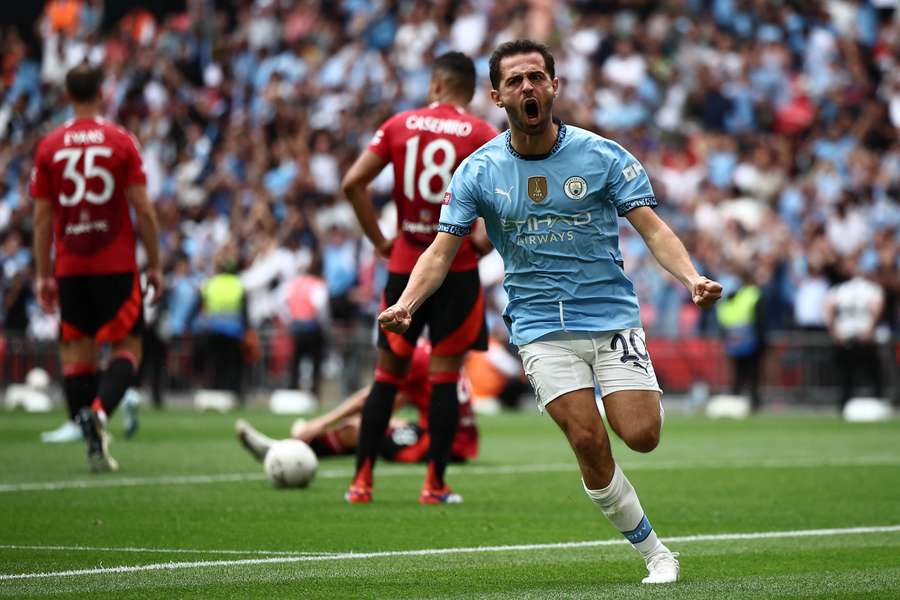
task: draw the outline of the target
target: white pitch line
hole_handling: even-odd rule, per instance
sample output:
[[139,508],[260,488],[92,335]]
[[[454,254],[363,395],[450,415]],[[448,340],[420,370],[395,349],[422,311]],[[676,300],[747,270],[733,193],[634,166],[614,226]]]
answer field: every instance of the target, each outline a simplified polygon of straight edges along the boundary
[[[599,547],[628,544],[624,539],[497,546],[487,546],[351,553],[340,553],[317,556],[291,556],[251,559],[211,561],[172,562],[139,565],[69,570],[65,571],[0,574],[0,581],[69,577],[155,571],[165,571],[230,566],[244,566],[344,560],[460,554],[511,552],[539,550]],[[900,532],[900,525],[782,531],[698,535],[667,537],[666,542],[671,544],[684,543],[789,538],[867,534]]]
[[53,491],[67,489],[85,489],[107,487],[126,487],[152,485],[183,485],[249,481],[265,479],[265,475],[261,473],[234,473],[230,474],[146,477],[102,478],[87,480],[77,480],[42,482],[29,482],[0,485],[0,493],[27,491]]
[[[577,465],[574,460],[570,463],[530,464],[518,465],[466,465],[453,468],[454,474],[462,476],[463,474],[476,475],[493,475],[556,472],[577,472]],[[401,466],[388,465],[379,468],[377,472],[379,476],[412,476],[421,477],[423,472],[414,465]],[[352,469],[331,469],[320,471],[316,476],[328,479],[339,478],[351,478],[354,474]]]
[[[794,468],[817,467],[900,466],[900,457],[891,454],[859,457],[826,459],[811,457],[769,459],[740,459],[720,461],[664,461],[622,462],[622,467],[628,471],[749,468]],[[186,485],[224,483],[265,480],[265,475],[259,472],[223,474],[118,478],[114,477],[85,480],[73,480],[0,484],[0,493],[35,491],[54,491],[70,489],[81,489],[159,485]],[[521,465],[469,465],[454,469],[454,476],[477,475],[494,475],[563,472],[578,473],[575,461],[568,463]],[[379,469],[378,476],[421,476],[421,471],[411,466],[386,466]],[[350,478],[353,474],[351,469],[327,469],[319,472],[317,476],[325,479]]]
[[323,556],[337,554],[333,552],[320,552],[277,550],[251,550],[217,549],[177,548],[122,547],[102,547],[71,545],[34,545],[12,544],[0,544],[0,550],[21,550],[54,551],[110,552],[137,553],[166,554],[248,555],[283,556]]

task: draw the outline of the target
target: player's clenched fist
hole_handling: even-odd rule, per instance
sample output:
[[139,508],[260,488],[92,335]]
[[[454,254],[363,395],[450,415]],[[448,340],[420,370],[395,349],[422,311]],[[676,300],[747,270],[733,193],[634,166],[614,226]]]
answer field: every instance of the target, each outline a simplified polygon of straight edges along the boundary
[[411,316],[408,309],[404,306],[396,304],[383,311],[379,316],[378,321],[381,327],[387,331],[398,333],[403,333],[407,330],[411,323]]
[[707,308],[711,306],[721,297],[723,288],[721,284],[705,277],[701,277],[692,285],[692,298],[694,303],[701,308]]

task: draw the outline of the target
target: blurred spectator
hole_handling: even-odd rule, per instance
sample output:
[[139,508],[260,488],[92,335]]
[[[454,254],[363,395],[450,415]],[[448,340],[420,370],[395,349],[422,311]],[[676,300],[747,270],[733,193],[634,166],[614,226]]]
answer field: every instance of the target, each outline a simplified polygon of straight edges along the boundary
[[877,262],[872,271],[872,279],[884,290],[884,300],[883,323],[893,332],[900,332],[900,249],[895,232],[891,230],[886,230],[881,233],[876,241],[875,250]]
[[840,373],[841,389],[839,408],[841,412],[853,393],[854,386],[861,382],[856,378],[865,373],[862,383],[869,384],[875,397],[883,397],[881,366],[876,343],[876,330],[884,308],[884,295],[882,287],[858,271],[853,258],[845,258],[842,264],[847,281],[836,286],[829,291],[826,301],[826,322],[835,345],[834,362],[835,372]]
[[322,246],[323,273],[327,285],[334,343],[335,358],[342,376],[343,393],[347,395],[359,387],[359,375],[355,358],[356,351],[353,346],[359,308],[354,301],[354,290],[358,280],[358,265],[357,261],[358,241],[353,238],[345,225],[334,222],[330,226]]
[[471,399],[473,410],[477,413],[488,414],[497,412],[500,408],[515,409],[519,408],[521,396],[530,389],[524,374],[521,363],[516,352],[510,350],[505,329],[501,331],[497,328],[503,328],[502,322],[497,322],[489,338],[487,351],[469,351],[465,358],[464,369],[471,388]]
[[247,314],[246,297],[243,285],[237,274],[237,258],[234,246],[227,246],[218,255],[216,261],[216,274],[207,281],[202,290],[202,310],[197,329],[204,337],[204,354],[208,379],[213,390],[229,390],[235,394],[239,402],[243,405],[242,385],[243,367],[242,343],[247,332]]
[[322,247],[323,259],[323,271],[328,290],[332,317],[338,326],[351,327],[356,317],[356,309],[352,296],[353,289],[357,282],[358,267],[357,260],[357,241],[350,236],[347,228],[336,223],[331,225]]
[[191,275],[189,262],[186,256],[180,255],[174,259],[174,266],[171,271],[170,282],[164,301],[166,306],[166,318],[163,326],[166,336],[181,337],[190,334],[192,330],[191,316],[197,312],[199,297],[199,282],[196,277]]
[[806,266],[806,271],[797,285],[796,296],[794,307],[794,321],[799,328],[811,331],[826,331],[825,310],[825,303],[830,284],[824,274],[824,267],[819,260],[812,256]]
[[[167,349],[166,333],[163,328],[166,320],[167,303],[168,299],[165,295],[160,302],[152,304],[146,296],[143,303],[144,319],[142,338],[142,345],[143,351],[138,376],[139,383],[150,386],[152,404],[157,409],[163,408],[163,391]],[[142,289],[147,290],[146,281],[142,281]]]
[[64,34],[72,36],[78,33],[83,3],[81,0],[50,0],[44,8],[49,31],[55,34]]
[[2,327],[5,332],[16,335],[24,335],[28,328],[29,322],[29,313],[35,301],[35,297],[32,291],[33,279],[32,269],[30,265],[16,271],[2,297],[3,313]]
[[615,41],[615,52],[603,62],[602,74],[606,81],[614,86],[621,88],[638,88],[643,82],[646,72],[646,63],[644,57],[635,52],[634,45],[630,39],[621,38]]
[[745,273],[739,286],[731,290],[716,306],[716,314],[724,333],[725,343],[725,352],[732,366],[732,394],[738,394],[745,390],[749,392],[752,410],[756,412],[761,408],[760,386],[762,359],[765,347],[762,292],[751,273]]
[[322,277],[322,262],[320,256],[314,256],[306,272],[296,277],[287,285],[284,305],[286,309],[286,319],[289,323],[290,331],[293,341],[293,352],[291,360],[289,387],[300,386],[301,361],[308,357],[311,363],[311,372],[310,391],[320,400],[321,369],[326,350],[326,335],[329,323],[329,297],[327,285]]
[[864,245],[871,241],[871,230],[863,211],[852,198],[850,192],[844,192],[839,201],[835,204],[833,213],[828,218],[826,229],[829,241],[834,249],[842,256],[858,254]]

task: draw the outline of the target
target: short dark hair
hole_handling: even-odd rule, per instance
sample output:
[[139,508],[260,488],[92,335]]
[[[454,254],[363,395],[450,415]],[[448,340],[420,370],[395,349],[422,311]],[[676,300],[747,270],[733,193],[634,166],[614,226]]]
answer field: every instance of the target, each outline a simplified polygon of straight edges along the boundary
[[526,54],[535,52],[541,54],[544,61],[545,69],[551,78],[555,78],[555,61],[548,47],[544,44],[527,39],[520,39],[511,41],[504,43],[497,47],[491,56],[489,63],[489,68],[490,78],[493,89],[498,89],[500,84],[500,63],[505,57],[521,54]]
[[99,97],[104,76],[101,68],[93,65],[85,61],[69,70],[66,75],[65,82],[66,90],[70,98],[74,102],[83,103],[92,101]]
[[454,91],[465,98],[466,102],[471,100],[475,93],[476,72],[473,60],[462,52],[452,51],[441,55],[434,60],[432,67],[434,73],[440,72]]

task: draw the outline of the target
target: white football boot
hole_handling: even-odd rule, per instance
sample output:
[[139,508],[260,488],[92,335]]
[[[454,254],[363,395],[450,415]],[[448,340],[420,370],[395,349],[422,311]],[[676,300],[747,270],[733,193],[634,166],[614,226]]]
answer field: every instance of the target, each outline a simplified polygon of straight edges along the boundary
[[680,554],[665,550],[653,555],[647,559],[648,576],[642,579],[642,583],[649,584],[657,584],[672,583],[678,581],[680,573],[680,564],[676,557]]
[[138,412],[141,400],[140,393],[133,388],[129,388],[125,393],[121,402],[124,428],[124,435],[126,439],[133,438],[139,427],[139,421]]
[[42,442],[47,443],[66,443],[84,440],[81,427],[74,421],[67,421],[58,428],[50,431],[42,432],[40,437]]

